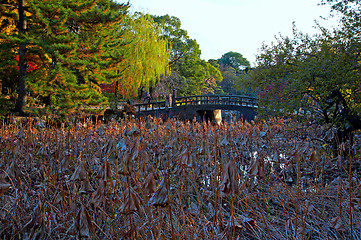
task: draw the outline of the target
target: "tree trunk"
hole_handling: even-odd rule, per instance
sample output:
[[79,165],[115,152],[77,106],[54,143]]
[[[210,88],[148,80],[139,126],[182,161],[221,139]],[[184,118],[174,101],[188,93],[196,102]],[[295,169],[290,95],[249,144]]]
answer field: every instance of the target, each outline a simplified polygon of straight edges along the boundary
[[[26,44],[24,43],[20,43],[19,46],[19,69],[18,94],[18,98],[16,108],[15,110],[22,116],[26,116],[27,115],[24,111],[26,95],[25,81],[26,69],[25,55],[26,49]],[[19,14],[19,22],[18,24],[19,34],[25,34],[25,18],[24,11],[23,0],[19,0],[19,4],[18,8]]]

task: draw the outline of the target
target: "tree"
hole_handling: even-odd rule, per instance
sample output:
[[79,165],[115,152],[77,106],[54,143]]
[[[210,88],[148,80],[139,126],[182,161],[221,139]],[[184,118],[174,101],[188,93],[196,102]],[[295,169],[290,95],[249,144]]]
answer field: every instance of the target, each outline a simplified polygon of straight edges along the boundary
[[[28,0],[26,9],[29,14],[26,17],[27,24],[26,35],[15,32],[2,35],[1,46],[10,46],[14,53],[19,55],[20,72],[24,71],[21,67],[21,48],[14,47],[14,43],[26,44],[27,48],[24,59],[34,58],[40,60],[37,70],[26,74],[26,84],[30,94],[39,101],[45,103],[51,111],[65,115],[69,115],[79,110],[98,113],[103,112],[108,100],[101,94],[100,83],[109,81],[116,76],[114,68],[122,61],[121,56],[112,55],[110,44],[115,44],[121,37],[121,31],[119,27],[124,15],[127,11],[128,5],[115,3],[111,0],[99,0],[95,1],[85,0],[78,1]],[[21,18],[15,16],[16,22]],[[19,89],[22,85],[20,80]]]
[[[158,84],[158,88],[165,89],[161,94],[166,95],[176,90],[177,94],[181,96],[188,95],[197,95],[202,93],[210,93],[218,91],[218,87],[211,82],[218,82],[222,81],[222,77],[218,69],[200,58],[201,51],[196,40],[189,38],[187,31],[181,28],[181,23],[180,19],[169,15],[165,15],[163,16],[153,16],[156,23],[161,27],[164,36],[168,41],[171,46],[172,52],[169,60],[169,64],[171,68],[171,72],[168,77],[162,78],[161,82]],[[164,88],[165,85],[169,86],[171,88]]]
[[[15,45],[17,45],[18,63],[19,70],[18,73],[18,95],[15,110],[19,112],[20,115],[26,115],[24,111],[25,99],[26,94],[25,85],[26,63],[25,59],[26,45],[25,41],[19,41],[20,39],[24,39],[26,35],[26,16],[24,2],[23,0],[14,1],[12,0],[5,0],[0,3],[1,21],[1,39],[1,49],[5,49],[8,48],[12,50],[14,49]],[[13,64],[13,60],[9,60],[15,55],[12,51],[8,51],[8,54],[4,53],[1,54],[3,62],[2,61],[2,66],[6,65],[8,66]],[[14,37],[16,41],[9,42],[3,39],[5,35],[10,35]],[[4,60],[8,60],[9,62],[4,62]]]
[[[18,86],[14,79],[18,79],[18,71],[15,67],[19,65],[18,64],[15,57],[15,53],[13,50],[15,47],[15,43],[11,44],[4,41],[4,36],[17,34],[18,5],[17,1],[13,0],[2,0],[0,3],[0,36],[0,84],[4,90],[8,93],[10,89],[14,89]],[[2,90],[0,87],[0,91]]]
[[248,60],[242,56],[242,54],[235,52],[230,51],[222,56],[218,61],[219,64],[224,66],[228,66],[234,68],[236,72],[237,73],[242,71],[248,67],[250,67],[250,64]]
[[231,51],[223,55],[218,61],[220,66],[219,68],[223,76],[223,80],[220,84],[220,86],[225,93],[230,94],[244,94],[245,91],[242,89],[238,89],[237,86],[244,76],[246,72],[250,69],[250,62],[239,53]]
[[259,96],[259,110],[264,116],[277,115],[307,119],[317,117],[318,122],[330,125],[336,128],[339,141],[345,141],[353,131],[361,129],[361,120],[360,61],[360,42],[357,36],[351,35],[339,30],[328,31],[321,27],[321,33],[314,37],[303,34],[294,29],[294,38],[280,36],[277,41],[269,46],[265,45],[261,48],[261,53],[257,58],[257,68],[251,72],[248,82],[260,91]]
[[158,25],[155,24],[153,19],[150,15],[146,15],[141,13],[136,13],[133,15],[128,16],[122,26],[124,30],[123,38],[126,43],[122,46],[118,46],[124,59],[119,69],[121,73],[119,79],[120,80],[118,87],[123,89],[121,93],[125,98],[133,97],[137,95],[139,89],[144,92],[148,92],[150,88],[154,86],[160,77],[168,72],[169,51],[167,40],[162,36],[161,29]]

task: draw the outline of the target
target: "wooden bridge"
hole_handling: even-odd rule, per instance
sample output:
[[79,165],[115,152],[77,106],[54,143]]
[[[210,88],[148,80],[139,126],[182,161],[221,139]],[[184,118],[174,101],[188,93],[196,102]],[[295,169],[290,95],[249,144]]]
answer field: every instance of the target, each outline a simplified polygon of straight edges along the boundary
[[255,109],[257,106],[256,98],[248,96],[230,95],[194,95],[196,96],[174,97],[169,101],[161,101],[137,104],[133,105],[137,108],[137,116],[141,117],[149,115],[163,117],[163,118],[176,117],[183,119],[187,119],[191,120],[195,118],[199,120],[204,119],[204,118],[219,121],[219,117],[221,110],[227,110],[238,111],[244,120],[253,120],[256,114]]

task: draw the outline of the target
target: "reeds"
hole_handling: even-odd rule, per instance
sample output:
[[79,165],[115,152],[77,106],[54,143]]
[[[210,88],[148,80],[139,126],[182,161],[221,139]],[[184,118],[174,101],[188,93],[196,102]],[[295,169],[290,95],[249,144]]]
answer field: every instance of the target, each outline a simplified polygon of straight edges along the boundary
[[0,238],[6,239],[227,239],[361,239],[361,199],[360,139],[357,135],[351,153],[336,158],[328,147],[326,130],[321,127],[302,127],[294,123],[273,119],[260,123],[237,122],[225,123],[220,126],[209,123],[184,122],[173,119],[166,120],[148,118],[142,120],[130,119],[104,124],[85,121],[73,126],[53,127],[49,124],[1,124],[0,129]]

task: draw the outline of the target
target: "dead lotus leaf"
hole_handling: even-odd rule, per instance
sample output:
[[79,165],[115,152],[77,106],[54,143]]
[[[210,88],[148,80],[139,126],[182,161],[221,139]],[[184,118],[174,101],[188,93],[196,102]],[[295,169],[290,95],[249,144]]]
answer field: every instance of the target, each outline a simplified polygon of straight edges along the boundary
[[79,237],[83,238],[84,237],[91,238],[91,236],[94,232],[94,227],[92,223],[92,220],[85,206],[83,204],[76,218],[76,221],[74,227],[77,232],[78,230]]
[[199,209],[197,205],[193,202],[191,202],[189,206],[189,212],[194,216],[198,216],[199,214]]
[[317,162],[318,159],[317,158],[315,151],[313,150],[310,156],[310,161],[313,162]]
[[164,207],[168,205],[169,201],[168,196],[168,192],[167,190],[165,178],[163,178],[158,188],[154,194],[153,194],[148,203],[151,205],[156,206],[160,206]]
[[332,226],[336,229],[336,231],[340,232],[344,232],[345,230],[345,229],[342,222],[342,219],[339,215],[338,217],[332,218],[331,221]]
[[140,132],[136,127],[134,123],[131,129],[132,130],[127,131],[126,134],[127,136],[134,137],[138,136],[140,133]]
[[22,127],[17,134],[15,136],[19,139],[21,139],[25,137],[24,129]]
[[7,168],[6,172],[8,173],[9,177],[14,179],[19,178],[23,175],[22,171],[21,171],[19,166],[18,165],[16,160],[14,159],[13,159],[10,166]]
[[39,117],[37,124],[36,122],[36,126],[40,129],[41,129],[45,128],[45,124],[43,120],[40,118]]
[[176,162],[181,166],[185,168],[187,167],[191,167],[191,161],[190,152],[188,148],[185,148],[178,156],[176,159]]
[[100,136],[103,136],[105,133],[102,126],[99,127],[99,128],[94,131]]
[[94,192],[94,190],[89,180],[87,179],[82,181],[81,180],[80,185],[79,192],[83,194],[86,194]]
[[93,192],[92,197],[90,202],[96,206],[97,207],[102,207],[104,206],[106,202],[106,197],[105,199],[106,194],[105,190],[106,184],[106,182],[102,180],[100,180],[99,186],[95,192]]
[[153,172],[152,174],[151,172],[146,178],[143,186],[145,194],[150,195],[148,194],[153,194],[156,190],[156,182],[154,176]]
[[127,215],[132,214],[137,211],[138,211],[140,203],[140,201],[136,192],[130,187],[124,191],[124,199],[122,204],[120,208],[120,212],[123,214]]
[[242,216],[238,216],[238,222],[242,224],[241,225],[247,228],[251,227],[252,228],[256,226],[257,224],[255,220],[251,218],[247,217],[240,215]]
[[99,179],[107,180],[111,178],[112,176],[111,172],[111,168],[108,160],[105,160],[101,166],[99,168],[97,173],[96,178],[101,178]]
[[81,181],[88,180],[89,178],[88,173],[85,166],[85,161],[83,160],[81,160],[79,164],[76,168],[73,174],[70,179],[70,181]]
[[11,185],[12,184],[6,183],[0,183],[0,196],[4,193],[10,189]]
[[239,193],[239,175],[238,173],[236,164],[232,161],[231,161],[229,162],[228,162],[224,170],[222,180],[220,184],[220,189],[223,194],[228,195],[228,194],[235,195]]
[[254,176],[263,177],[265,173],[264,172],[264,163],[263,159],[257,157],[251,166],[248,170],[248,174],[251,174],[249,175]]
[[36,226],[45,227],[48,221],[47,219],[47,215],[45,212],[45,210],[43,204],[39,201],[38,205],[34,208],[32,213],[31,215],[31,219],[25,224],[24,229],[34,228]]

